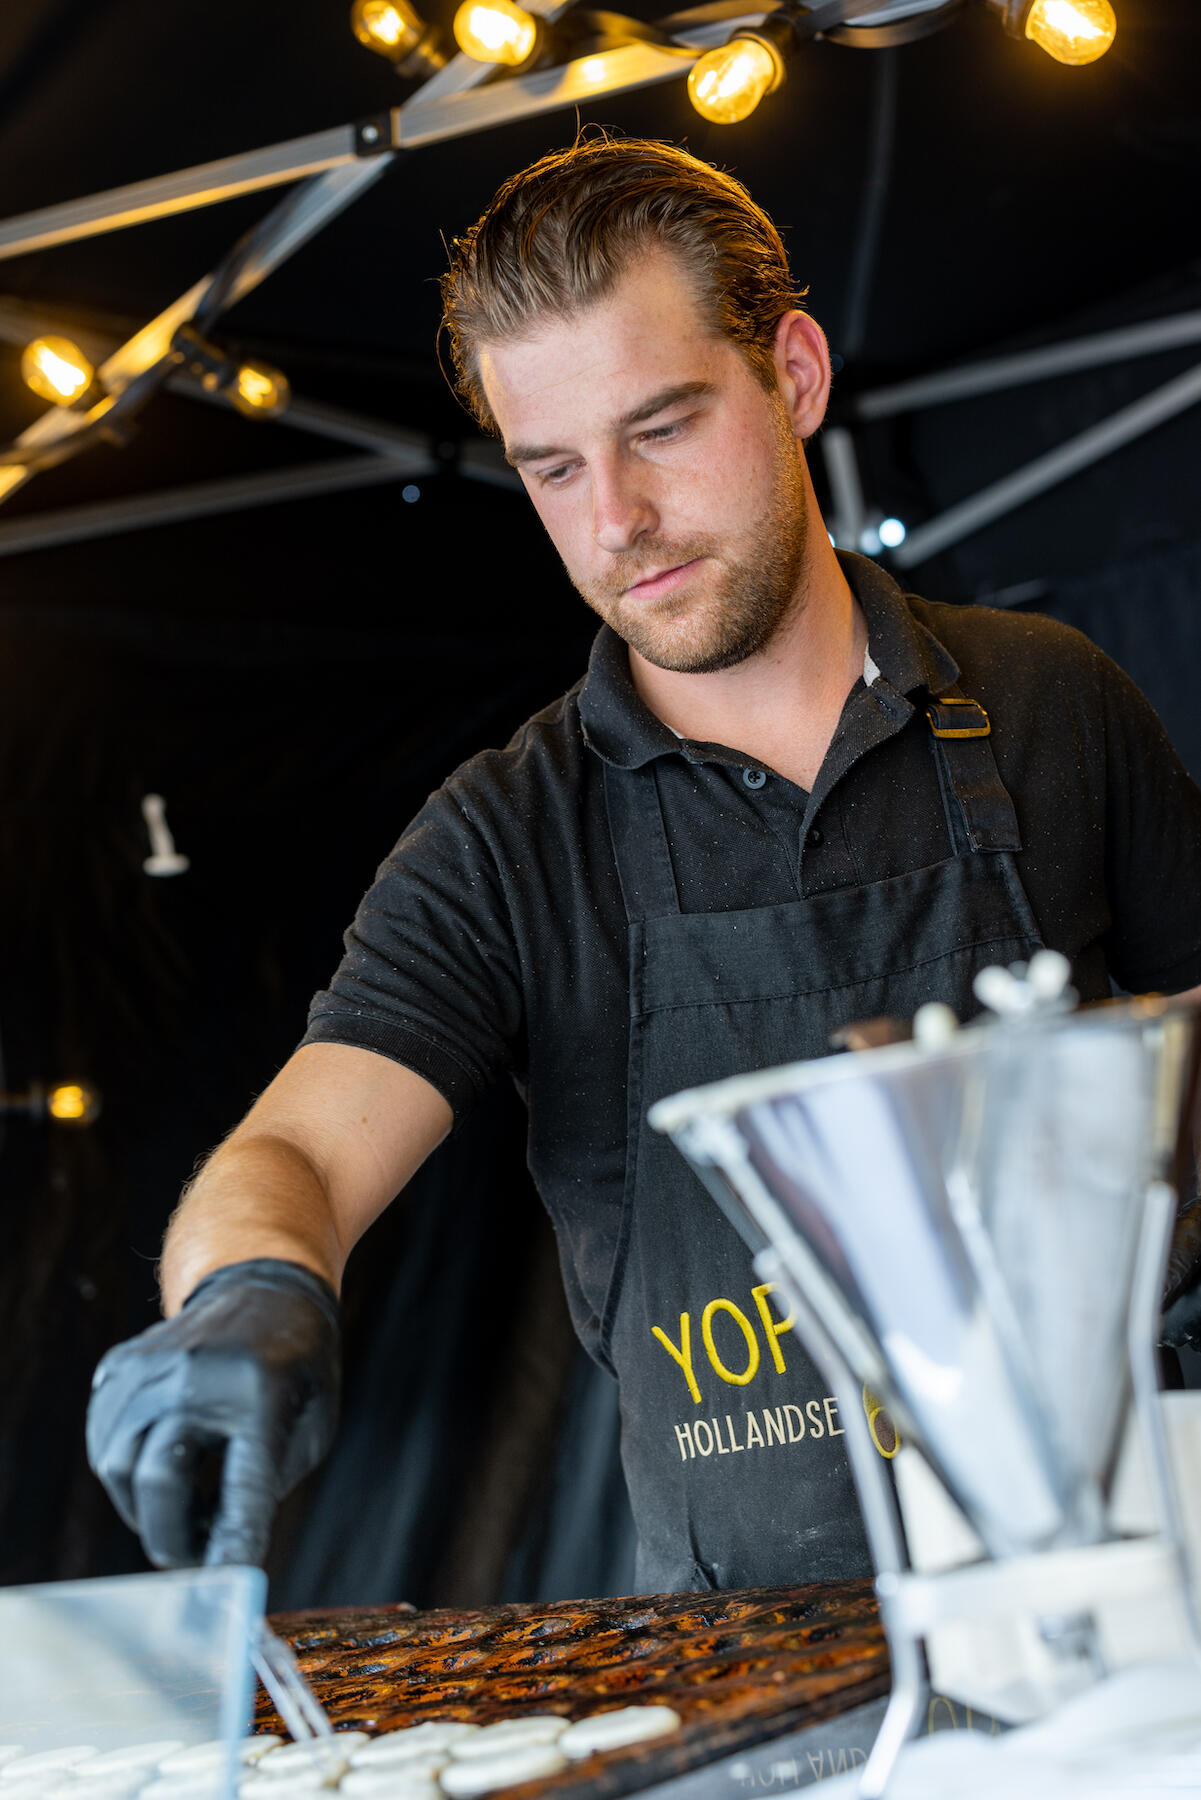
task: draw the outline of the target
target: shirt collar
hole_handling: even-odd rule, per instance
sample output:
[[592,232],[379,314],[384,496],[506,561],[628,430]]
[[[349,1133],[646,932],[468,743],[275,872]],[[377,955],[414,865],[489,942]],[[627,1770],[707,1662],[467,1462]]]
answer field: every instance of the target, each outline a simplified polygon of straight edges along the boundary
[[[586,742],[608,763],[633,769],[667,753],[681,754],[689,761],[709,761],[721,753],[721,747],[693,744],[681,739],[647,709],[636,692],[630,673],[626,643],[608,626],[602,625],[593,645],[587,674],[579,695],[580,718]],[[921,689],[937,696],[955,683],[959,671],[954,659],[932,632],[915,618],[905,594],[886,571],[866,558],[847,552],[838,552],[839,563],[866,618],[870,657],[880,679],[902,696]]]

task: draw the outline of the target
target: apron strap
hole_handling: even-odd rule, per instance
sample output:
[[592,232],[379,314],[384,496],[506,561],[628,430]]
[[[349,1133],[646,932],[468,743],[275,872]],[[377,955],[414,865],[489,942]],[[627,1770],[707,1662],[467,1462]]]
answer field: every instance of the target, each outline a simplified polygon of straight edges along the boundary
[[680,913],[679,900],[653,762],[634,769],[618,769],[606,761],[603,765],[604,790],[610,832],[625,909],[629,923],[655,916]]
[[[970,851],[1017,851],[1023,847],[1013,800],[1002,783],[991,743],[991,722],[983,706],[965,696],[956,684],[928,703],[926,711],[938,757],[940,777],[953,842],[959,850],[964,830]],[[958,819],[948,800],[952,792],[958,803]],[[961,818],[961,831],[955,830]]]

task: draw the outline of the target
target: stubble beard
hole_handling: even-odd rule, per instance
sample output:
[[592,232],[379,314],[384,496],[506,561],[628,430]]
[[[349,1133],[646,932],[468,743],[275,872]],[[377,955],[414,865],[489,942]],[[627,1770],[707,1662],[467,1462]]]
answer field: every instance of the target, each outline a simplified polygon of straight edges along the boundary
[[[709,674],[734,667],[765,650],[785,621],[804,603],[800,588],[808,533],[806,494],[794,438],[784,421],[771,501],[756,523],[732,541],[700,536],[678,540],[641,538],[636,550],[614,556],[605,581],[584,583],[571,576],[583,598],[641,657],[658,668],[684,674]],[[709,566],[698,572],[709,588],[702,604],[688,586],[659,600],[626,599],[625,590],[651,570],[680,566],[697,558],[706,558]]]

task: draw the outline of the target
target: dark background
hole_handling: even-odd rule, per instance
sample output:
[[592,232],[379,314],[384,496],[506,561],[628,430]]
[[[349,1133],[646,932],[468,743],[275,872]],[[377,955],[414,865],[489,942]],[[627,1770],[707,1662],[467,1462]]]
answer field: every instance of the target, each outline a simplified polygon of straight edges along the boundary
[[[10,1120],[1,1145],[0,1582],[30,1581],[143,1566],[82,1458],[82,1418],[91,1367],[103,1349],[155,1317],[154,1258],[181,1180],[289,1053],[372,869],[430,788],[471,750],[496,741],[579,674],[591,626],[520,495],[466,481],[450,461],[406,503],[397,484],[36,551],[0,556],[0,1040],[8,1089],[78,1075],[104,1091],[103,1118],[86,1133]],[[1197,308],[1200,21],[1193,0],[1117,0],[1121,34],[1103,63],[1073,71],[1006,37],[978,3],[941,34],[891,53],[810,45],[781,91],[739,128],[708,127],[690,110],[682,82],[595,104],[582,119],[674,140],[733,169],[775,216],[843,368],[835,409],[873,385],[969,358]],[[409,1598],[423,1604],[594,1593],[630,1582],[628,1526],[613,1468],[613,1398],[571,1347],[546,1230],[523,1173],[523,1120],[514,1097],[500,1092],[458,1131],[351,1263],[346,1425],[335,1457],[285,1513],[273,1558],[276,1605]],[[0,14],[0,218],[374,113],[402,96],[390,67],[354,42],[341,0],[213,0],[153,8],[140,0],[10,0]],[[575,133],[567,114],[415,152],[222,322],[212,336],[284,367],[297,391],[455,442],[472,430],[441,381],[435,355],[441,241],[473,220],[499,179]],[[921,568],[909,581],[935,598],[1038,606],[1088,631],[1145,686],[1194,772],[1201,771],[1197,415],[1188,412]],[[914,525],[1191,365],[1185,349],[935,409],[859,431],[869,503]],[[56,313],[66,325],[124,336],[184,290],[272,203],[262,195],[0,264],[0,294]],[[0,521],[337,454],[320,440],[163,394],[126,451],[102,449],[38,478],[4,506]],[[159,791],[190,872],[168,881],[146,877],[141,795]],[[18,380],[18,346],[0,346],[0,442],[41,410]]]

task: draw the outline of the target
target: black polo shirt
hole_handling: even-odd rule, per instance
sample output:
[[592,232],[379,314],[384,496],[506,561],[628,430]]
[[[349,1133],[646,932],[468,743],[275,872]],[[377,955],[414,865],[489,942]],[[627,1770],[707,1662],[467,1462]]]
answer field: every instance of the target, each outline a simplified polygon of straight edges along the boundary
[[954,684],[989,711],[999,773],[1014,799],[1024,845],[1015,860],[1045,942],[1070,956],[1085,990],[1174,991],[1201,983],[1201,800],[1148,704],[1124,674],[1079,632],[1043,617],[935,604],[903,593],[883,570],[858,556],[840,559],[867,620],[870,650],[811,794],[724,746],[680,740],[637,699],[623,641],[603,626],[582,682],[523,726],[506,748],[472,757],[434,793],[383,864],[345,939],[346,953],[328,990],[315,996],[305,1041],[348,1044],[384,1054],[421,1074],[443,1093],[458,1116],[499,1072],[510,1072],[538,1112],[541,1138],[561,1136],[584,1204],[593,1182],[612,1190],[624,1161],[628,1018],[626,921],[603,802],[602,765],[654,765],[683,911],[751,909],[896,876],[943,860],[952,848],[924,700]]

